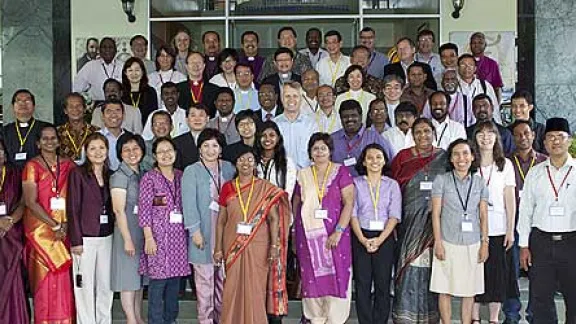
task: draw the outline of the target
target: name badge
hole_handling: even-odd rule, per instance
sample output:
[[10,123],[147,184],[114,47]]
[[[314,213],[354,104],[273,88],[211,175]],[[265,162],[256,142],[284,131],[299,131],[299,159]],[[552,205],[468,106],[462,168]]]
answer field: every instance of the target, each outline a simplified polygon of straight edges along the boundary
[[209,209],[213,211],[218,212],[220,208],[219,204],[215,201],[212,201],[209,206]]
[[54,197],[50,199],[50,209],[54,211],[64,211],[65,209],[65,199],[60,197]]
[[423,191],[428,191],[432,190],[432,182],[430,181],[421,181],[420,184],[420,190]]
[[16,153],[15,156],[15,160],[18,161],[23,161],[27,159],[27,154],[26,152],[22,152],[20,153]]
[[328,219],[328,214],[327,210],[321,209],[316,209],[314,214],[314,218],[317,219]]
[[351,157],[344,160],[344,165],[348,167],[348,166],[352,166],[356,165],[357,161],[355,157]]
[[490,211],[494,211],[494,205],[490,203],[489,205],[488,203],[488,206],[487,210]]
[[133,209],[133,214],[138,214],[138,205],[135,205]]
[[246,235],[250,235],[252,231],[253,228],[253,224],[239,223],[238,222],[236,232],[237,234]]
[[473,230],[473,225],[472,221],[467,220],[463,220],[461,226],[462,232],[472,232]]
[[80,159],[79,160],[75,160],[74,163],[77,165],[81,165],[83,161]]
[[565,215],[565,208],[562,206],[551,206],[549,210],[549,212],[550,216],[561,217]]
[[178,224],[182,223],[183,219],[183,216],[181,212],[179,211],[171,211],[170,214],[169,222],[173,224]]
[[519,190],[518,193],[518,197],[521,198],[522,198],[523,192],[523,190]]
[[108,224],[109,220],[108,215],[100,215],[100,224]]
[[7,211],[6,204],[4,202],[0,202],[0,216],[4,216],[7,215]]
[[369,230],[377,231],[381,231],[384,230],[384,221],[378,220],[370,220],[369,225]]

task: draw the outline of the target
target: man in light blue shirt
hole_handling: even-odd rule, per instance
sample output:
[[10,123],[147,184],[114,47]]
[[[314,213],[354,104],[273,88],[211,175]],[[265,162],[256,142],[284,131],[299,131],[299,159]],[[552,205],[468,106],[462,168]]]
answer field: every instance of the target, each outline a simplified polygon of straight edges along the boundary
[[366,68],[367,73],[379,79],[383,79],[384,75],[384,66],[388,64],[389,62],[388,58],[382,53],[375,50],[376,41],[375,32],[374,28],[368,27],[364,27],[360,32],[359,36],[360,44],[366,47],[370,50],[370,57],[369,62]]
[[248,64],[238,63],[234,69],[238,86],[234,90],[235,98],[234,115],[241,111],[249,109],[255,111],[259,109],[258,92],[255,88],[253,83],[254,77],[253,70]]
[[121,127],[124,116],[124,106],[122,102],[116,99],[112,99],[105,102],[102,108],[102,116],[104,127],[99,130],[100,133],[105,136],[108,141],[108,148],[109,166],[111,171],[116,171],[120,164],[117,155],[116,149],[117,139],[126,131]]

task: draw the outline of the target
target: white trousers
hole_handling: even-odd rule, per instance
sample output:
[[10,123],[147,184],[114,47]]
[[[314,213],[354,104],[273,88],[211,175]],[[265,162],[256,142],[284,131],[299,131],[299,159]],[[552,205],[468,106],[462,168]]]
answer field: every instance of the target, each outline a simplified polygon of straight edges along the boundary
[[[74,290],[78,324],[111,324],[112,320],[112,314],[113,292],[110,287],[112,240],[112,235],[105,237],[83,237],[83,253],[81,256],[73,255]],[[77,287],[76,277],[79,273],[82,274],[82,288]]]
[[344,324],[349,317],[351,304],[352,274],[351,272],[347,291],[346,298],[339,298],[330,296],[314,298],[303,298],[302,301],[304,316],[313,324]]

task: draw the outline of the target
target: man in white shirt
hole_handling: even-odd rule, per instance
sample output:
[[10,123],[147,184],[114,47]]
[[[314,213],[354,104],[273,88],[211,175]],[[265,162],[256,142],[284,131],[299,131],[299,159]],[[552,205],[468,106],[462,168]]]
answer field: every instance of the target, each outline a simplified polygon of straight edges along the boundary
[[301,109],[302,113],[309,114],[315,114],[318,110],[319,104],[317,98],[317,93],[319,85],[319,75],[317,71],[311,69],[306,71],[305,71],[301,77],[302,81],[302,87],[303,89],[301,105],[302,105]]
[[350,58],[342,54],[341,49],[343,43],[341,34],[338,31],[332,30],[325,34],[325,43],[329,56],[318,61],[315,68],[318,72],[320,76],[319,80],[321,85],[326,84],[331,85],[333,88],[337,79],[344,75],[345,70],[350,66]]
[[312,67],[315,67],[319,60],[323,58],[328,56],[328,52],[321,47],[322,33],[318,28],[313,27],[309,29],[306,33],[306,42],[307,48],[302,49],[298,52],[309,57]]
[[253,79],[254,81],[254,76],[252,68],[248,64],[242,63],[238,63],[234,69],[236,77],[237,86],[234,90],[235,100],[234,115],[243,110],[258,110],[259,106],[258,101],[258,93],[254,86]]
[[285,149],[288,157],[292,159],[296,165],[297,169],[301,169],[308,166],[310,162],[306,149],[310,137],[316,130],[312,117],[308,115],[301,113],[301,85],[297,82],[285,82],[283,86],[282,100],[284,109],[284,113],[274,119],[280,130],[283,136]]
[[88,93],[91,99],[95,101],[101,101],[105,100],[103,89],[103,85],[106,80],[112,78],[121,81],[122,79],[122,74],[123,62],[115,58],[117,50],[115,41],[109,37],[104,37],[100,43],[100,58],[86,63],[83,68],[79,71],[74,80],[73,87],[73,92]]
[[442,91],[436,91],[430,95],[429,102],[431,107],[432,123],[435,128],[435,146],[447,150],[449,145],[455,140],[460,138],[465,139],[467,138],[466,130],[463,125],[455,121],[451,120],[448,114],[448,108],[451,100],[450,95]]
[[419,32],[417,38],[418,50],[415,56],[416,61],[428,64],[432,70],[432,73],[437,84],[439,84],[442,76],[443,68],[440,56],[436,53],[432,52],[435,44],[435,35],[431,30],[425,29]]
[[405,148],[409,148],[415,145],[411,130],[413,124],[417,117],[417,108],[412,102],[401,102],[396,108],[395,113],[394,111],[395,117],[396,125],[383,133],[382,136],[390,142],[394,152],[398,152]]
[[472,105],[472,102],[475,96],[479,94],[484,94],[490,97],[494,107],[493,117],[496,122],[501,125],[502,121],[500,110],[500,104],[496,96],[496,94],[492,86],[489,82],[480,80],[476,76],[477,67],[476,66],[476,62],[473,56],[469,54],[462,54],[458,60],[459,85],[462,93],[467,96],[467,100],[468,105]]
[[152,60],[146,58],[148,47],[148,40],[142,35],[136,35],[131,38],[130,43],[131,50],[133,54],[133,56],[138,58],[142,60],[145,66],[146,70],[146,74],[149,74],[157,70],[155,64]]
[[116,150],[116,145],[118,138],[126,131],[122,128],[122,124],[124,115],[124,105],[120,100],[112,99],[105,102],[102,108],[103,123],[104,123],[103,127],[98,132],[105,136],[108,141],[108,148],[109,166],[111,171],[116,171],[120,164]]
[[370,27],[365,27],[360,31],[359,36],[360,44],[366,47],[370,52],[369,59],[367,65],[364,67],[367,73],[372,76],[379,79],[383,79],[384,75],[384,66],[388,64],[389,60],[387,56],[380,52],[376,51],[375,47],[376,43],[375,39],[376,37],[376,33],[374,29]]
[[174,138],[189,131],[187,120],[186,111],[178,106],[178,102],[179,92],[176,84],[172,82],[167,82],[162,85],[161,90],[162,105],[161,108],[151,113],[149,116],[142,133],[144,140],[150,140],[154,138],[154,135],[152,131],[152,117],[156,111],[164,111],[168,112],[171,118],[172,127],[169,135]]
[[549,118],[546,124],[545,134],[545,145],[550,157],[545,161],[532,167],[526,176],[520,200],[518,225],[521,267],[530,273],[531,310],[533,314],[532,323],[555,323],[557,317],[554,296],[558,287],[563,296],[566,308],[566,323],[573,323],[576,318],[576,271],[576,259],[573,254],[576,249],[576,191],[576,163],[569,153],[569,149],[572,143],[570,128],[567,120],[563,118]]
[[316,112],[314,116],[315,124],[319,132],[331,134],[341,129],[342,129],[341,119],[337,113],[334,108],[336,93],[335,89],[327,85],[323,85],[318,88],[317,93],[319,108]]

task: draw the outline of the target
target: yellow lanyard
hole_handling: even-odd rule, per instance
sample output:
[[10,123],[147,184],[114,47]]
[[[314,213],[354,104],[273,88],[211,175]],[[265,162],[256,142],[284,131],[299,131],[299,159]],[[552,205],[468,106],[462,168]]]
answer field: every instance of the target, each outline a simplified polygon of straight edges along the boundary
[[255,178],[253,175],[252,179],[251,186],[246,204],[244,202],[241,195],[239,179],[237,176],[236,181],[236,189],[238,196],[242,213],[243,213],[243,222],[247,224],[247,219],[248,211],[250,204],[253,192],[254,186]]
[[3,190],[3,186],[5,181],[6,172],[6,168],[4,165],[2,168],[2,178],[0,184],[0,194]]
[[[316,113],[316,122],[320,131],[320,132],[324,133],[324,124],[321,119],[321,114],[323,114],[323,110],[322,112],[320,108]],[[326,117],[332,120],[331,121],[330,124],[326,133],[331,134],[334,127],[336,121],[336,117],[334,113],[335,112],[332,112],[331,117]]]
[[141,93],[138,93],[137,101],[134,101],[133,93],[131,91],[130,96],[133,107],[139,108],[140,99],[141,97]]
[[351,91],[353,90],[348,91],[347,94],[347,99],[354,99],[360,103],[362,104],[362,100],[364,95],[364,92],[361,88],[360,93],[360,97],[359,95],[358,99],[352,98]]
[[378,219],[378,205],[380,197],[380,192],[381,180],[378,181],[378,184],[376,188],[376,193],[374,194],[372,185],[369,180],[366,176],[366,180],[368,184],[371,200],[374,208],[375,218],[376,219]]
[[[522,180],[524,183],[525,178],[525,174],[522,168],[516,155],[514,155],[515,162],[518,168]],[[534,166],[535,162],[535,158],[533,156],[532,159],[527,171],[527,172]]]
[[331,84],[334,85],[337,78],[338,73],[340,68],[340,64],[341,62],[339,58],[337,65],[336,63],[336,68],[334,71],[332,67],[332,62],[330,59],[328,62],[331,74]]
[[79,158],[80,156],[80,152],[82,148],[84,142],[87,137],[88,133],[88,128],[86,124],[86,128],[84,131],[84,135],[79,145],[77,146],[74,140],[69,131],[69,124],[66,124],[66,132],[69,139],[72,144],[75,156]]
[[21,153],[26,142],[28,137],[32,131],[33,128],[35,124],[35,119],[34,119],[25,137],[23,139],[19,128],[19,123],[20,122],[16,121],[16,129],[18,137],[20,144],[20,151]]
[[314,180],[315,188],[316,189],[320,205],[321,208],[322,204],[322,203],[326,188],[327,180],[329,174],[331,170],[332,164],[330,161],[328,167],[324,176],[323,182],[321,184],[321,188],[319,188],[317,174],[315,166],[312,166],[312,171]]

